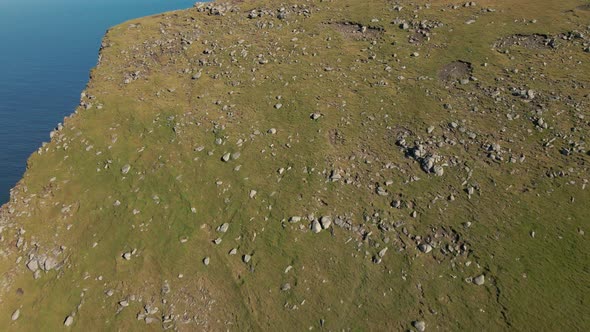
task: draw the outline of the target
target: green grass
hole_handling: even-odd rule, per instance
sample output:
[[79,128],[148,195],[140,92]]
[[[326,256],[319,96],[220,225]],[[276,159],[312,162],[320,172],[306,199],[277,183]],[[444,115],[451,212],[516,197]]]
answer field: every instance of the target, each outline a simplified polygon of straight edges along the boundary
[[[60,330],[66,316],[76,311],[73,329],[126,330],[161,330],[162,323],[147,325],[135,318],[145,303],[160,307],[156,317],[174,313],[178,330],[289,330],[320,329],[357,331],[408,330],[413,320],[425,320],[428,330],[588,330],[588,243],[578,230],[584,230],[590,193],[581,187],[587,175],[588,154],[561,155],[558,151],[572,140],[584,140],[588,127],[577,115],[589,116],[583,89],[572,89],[572,83],[588,85],[588,65],[580,43],[563,41],[557,51],[511,47],[508,56],[491,48],[495,40],[512,34],[559,33],[586,27],[590,12],[573,9],[583,1],[524,1],[517,5],[508,1],[478,1],[478,6],[453,10],[440,0],[414,14],[410,3],[398,14],[388,2],[310,2],[311,18],[291,14],[285,22],[265,16],[261,21],[273,21],[276,27],[260,29],[245,16],[252,7],[280,8],[276,1],[250,2],[239,5],[240,13],[210,17],[193,9],[130,21],[108,31],[101,65],[93,70],[87,93],[96,97],[91,110],[82,110],[66,120],[62,138],[49,142],[44,153],[31,155],[27,171],[8,207],[16,209],[3,232],[4,254],[0,266],[5,282],[0,294],[0,325],[7,330]],[[424,172],[395,145],[399,133],[407,132],[406,142],[444,141],[436,151],[450,164],[441,178]],[[43,253],[65,246],[59,257],[66,265],[35,280],[23,265],[34,241]],[[469,248],[464,255],[418,252],[416,236],[430,237],[444,229]],[[408,33],[389,22],[395,19],[441,21],[445,25],[431,31],[432,40],[419,45],[408,44]],[[313,235],[306,220],[292,225],[289,216],[348,216],[359,231],[336,228]],[[438,70],[456,59],[471,62],[477,82],[454,86],[438,81]],[[340,33],[330,22],[350,21],[385,27],[375,45]],[[531,88],[540,93],[539,102],[526,103],[509,93],[509,87]],[[539,103],[547,106],[543,116],[552,127],[539,132],[532,121]],[[492,162],[482,144],[500,142],[505,161]],[[15,250],[18,228],[26,229],[27,250]],[[198,37],[184,51],[177,36],[196,33]],[[387,198],[375,194],[375,185],[392,180]],[[345,171],[340,182],[327,181],[332,168]],[[220,159],[224,153],[240,151],[241,158],[224,163]],[[502,87],[502,102],[495,102],[487,89]],[[484,273],[486,283],[479,287],[465,280]],[[124,85],[125,74],[140,70],[140,78]],[[118,302],[133,295],[136,299],[118,313]],[[548,178],[549,169],[567,171],[567,177]],[[384,246],[389,248],[379,265],[371,261]],[[390,207],[391,201],[400,195],[405,204],[401,210]],[[526,155],[524,163],[507,163],[508,156]],[[332,143],[331,134],[337,128],[345,143]],[[138,252],[127,262],[120,255],[135,248]],[[470,184],[479,188],[470,199],[464,191]],[[543,148],[544,141],[557,136],[554,148]],[[13,323],[9,315],[21,307],[21,318]],[[449,130],[449,122],[456,122],[467,131]],[[218,233],[215,228],[228,221],[228,233]],[[199,80],[190,79],[196,69],[204,72]],[[166,280],[171,288],[169,295],[160,291]],[[444,246],[454,244],[451,238],[437,239]],[[317,122],[308,117],[315,111],[323,115]],[[253,255],[250,264],[242,263],[243,254]],[[199,59],[220,64],[200,67]],[[133,166],[127,175],[120,174],[125,164]],[[258,53],[271,61],[258,65]],[[258,192],[254,200],[247,197],[252,188]],[[507,112],[521,116],[509,122]],[[468,131],[478,134],[476,140],[468,139]],[[279,290],[284,283],[292,285],[289,291]],[[183,325],[183,316],[197,319]],[[430,136],[425,129],[432,125],[436,129]],[[203,258],[210,257],[210,266],[203,266]],[[63,207],[71,205],[70,213],[61,213]],[[537,24],[522,23],[535,17]],[[491,6],[496,12],[481,12]],[[372,86],[382,80],[387,86]],[[380,230],[379,221],[390,230]],[[238,255],[227,253],[237,247]]]

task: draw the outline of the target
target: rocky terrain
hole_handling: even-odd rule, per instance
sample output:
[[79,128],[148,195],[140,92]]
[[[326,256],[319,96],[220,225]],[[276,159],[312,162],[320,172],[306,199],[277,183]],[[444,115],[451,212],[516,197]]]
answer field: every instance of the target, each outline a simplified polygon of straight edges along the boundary
[[590,152],[587,142],[590,131],[590,2],[577,0],[387,1],[318,0],[300,1],[248,0],[194,4],[194,8],[138,19],[110,29],[103,40],[98,62],[76,111],[51,133],[51,140],[30,157],[26,173],[0,211],[0,327],[5,331],[74,330],[283,331],[321,330],[422,331],[584,331],[590,329],[590,248],[586,233],[590,219]]

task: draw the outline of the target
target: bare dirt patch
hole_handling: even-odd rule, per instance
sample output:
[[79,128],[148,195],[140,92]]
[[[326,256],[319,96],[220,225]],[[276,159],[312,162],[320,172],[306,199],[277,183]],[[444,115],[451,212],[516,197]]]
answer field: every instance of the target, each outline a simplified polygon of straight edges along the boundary
[[333,129],[329,131],[329,138],[330,142],[333,146],[345,144],[346,140],[342,132],[337,129]]
[[425,34],[417,32],[415,32],[408,37],[408,42],[412,44],[422,44],[425,40],[429,39],[428,38]]
[[371,40],[375,39],[380,38],[384,31],[382,27],[366,26],[358,23],[350,22],[340,22],[336,23],[330,23],[331,26],[342,35],[345,39],[356,40]]
[[459,60],[450,63],[442,67],[439,72],[438,76],[441,81],[448,82],[457,81],[463,79],[467,79],[471,76],[473,69],[472,64],[465,61]]
[[505,37],[497,41],[494,45],[494,48],[501,49],[513,46],[519,46],[530,49],[549,49],[555,47],[554,40],[552,37],[544,34],[534,34],[528,35],[517,34]]

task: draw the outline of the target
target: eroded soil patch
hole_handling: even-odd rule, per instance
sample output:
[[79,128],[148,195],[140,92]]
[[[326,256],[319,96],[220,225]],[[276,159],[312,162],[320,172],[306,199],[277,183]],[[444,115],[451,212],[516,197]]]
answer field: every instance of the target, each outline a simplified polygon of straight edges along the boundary
[[528,35],[517,34],[508,36],[498,40],[494,45],[494,48],[501,49],[513,46],[519,46],[530,49],[549,49],[555,47],[555,40],[550,36],[543,34],[534,34]]
[[345,39],[356,40],[370,40],[379,38],[383,33],[383,28],[370,26],[365,26],[357,23],[351,22],[340,22],[336,23],[330,23],[331,26],[342,35]]
[[438,76],[441,81],[448,82],[456,81],[464,79],[468,79],[471,75],[473,70],[471,63],[464,61],[459,60],[450,63],[442,67],[438,74]]

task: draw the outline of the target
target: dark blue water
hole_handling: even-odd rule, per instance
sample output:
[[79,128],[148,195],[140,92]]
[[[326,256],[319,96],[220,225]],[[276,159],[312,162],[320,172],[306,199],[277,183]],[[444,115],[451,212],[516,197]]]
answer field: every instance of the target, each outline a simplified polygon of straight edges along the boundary
[[44,142],[49,140],[49,132],[67,115],[73,112],[79,101],[80,95],[87,82],[90,69],[96,65],[99,46],[105,31],[110,27],[130,19],[167,11],[191,7],[196,0],[0,0],[0,205],[8,201],[10,188],[22,177],[28,156]]

